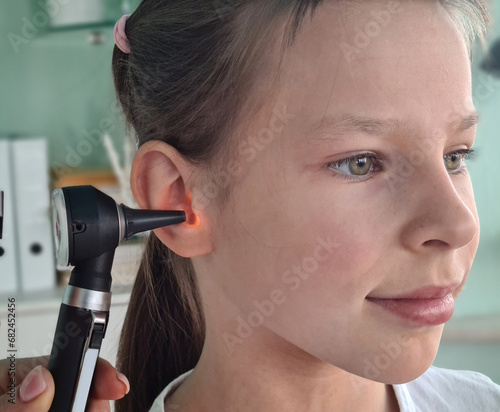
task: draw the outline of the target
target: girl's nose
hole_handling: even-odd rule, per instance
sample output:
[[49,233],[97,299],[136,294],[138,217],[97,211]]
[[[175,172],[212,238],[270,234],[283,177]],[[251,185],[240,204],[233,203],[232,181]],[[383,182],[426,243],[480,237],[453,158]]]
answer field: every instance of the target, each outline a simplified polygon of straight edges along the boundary
[[467,176],[450,174],[443,168],[438,171],[435,167],[433,172],[428,169],[423,175],[411,177],[408,182],[411,187],[407,200],[409,218],[403,229],[402,236],[402,241],[405,247],[415,252],[420,252],[435,248],[452,250],[460,248],[470,243],[479,232],[479,223],[475,209],[475,202],[471,182]]

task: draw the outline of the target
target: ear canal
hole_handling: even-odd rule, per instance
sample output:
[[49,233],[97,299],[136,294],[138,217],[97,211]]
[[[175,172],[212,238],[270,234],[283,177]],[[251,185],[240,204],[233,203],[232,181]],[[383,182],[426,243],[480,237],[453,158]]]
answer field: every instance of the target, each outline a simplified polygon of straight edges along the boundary
[[192,206],[192,193],[188,193],[186,196],[186,201],[187,209],[189,210],[185,210],[186,215],[186,219],[184,223],[194,227],[200,226],[201,222],[198,215],[193,211]]
[[200,226],[201,222],[198,215],[192,211],[190,213],[186,213],[186,219],[185,223],[191,226],[196,227]]

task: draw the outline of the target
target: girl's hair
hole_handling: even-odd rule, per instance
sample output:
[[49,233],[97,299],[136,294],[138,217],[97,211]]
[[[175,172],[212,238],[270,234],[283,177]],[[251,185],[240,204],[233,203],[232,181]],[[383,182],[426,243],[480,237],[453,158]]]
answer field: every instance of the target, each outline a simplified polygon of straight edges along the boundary
[[[162,140],[172,146],[192,164],[209,171],[222,162],[224,156],[230,156],[237,140],[231,137],[243,113],[247,117],[263,101],[261,96],[254,96],[251,92],[269,71],[275,44],[281,45],[281,65],[284,51],[293,44],[303,19],[310,13],[311,18],[322,0],[143,0],[127,22],[126,33],[130,43],[131,54],[125,54],[115,46],[113,54],[113,74],[118,97],[127,120],[127,129],[135,131],[139,146],[152,139]],[[199,359],[205,338],[204,318],[194,270],[190,259],[176,255],[151,232],[133,289],[121,337],[117,366],[130,380],[132,391],[115,405],[118,412],[147,411],[164,387],[175,378],[194,367]],[[470,51],[475,38],[479,36],[484,46],[483,34],[490,24],[487,9],[481,0],[439,0],[448,11],[463,34]],[[280,23],[285,23],[284,37],[279,39]]]

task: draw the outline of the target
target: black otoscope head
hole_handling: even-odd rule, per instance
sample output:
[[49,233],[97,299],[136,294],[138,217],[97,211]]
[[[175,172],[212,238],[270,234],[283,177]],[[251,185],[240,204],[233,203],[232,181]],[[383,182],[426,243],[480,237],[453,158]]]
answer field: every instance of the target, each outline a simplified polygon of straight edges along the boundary
[[134,234],[186,221],[185,211],[166,211],[131,209],[122,204],[118,205],[112,198],[92,186],[74,186],[54,190],[52,197],[53,209],[53,225],[57,262],[58,267],[75,266],[70,280],[70,284],[88,289],[107,291],[110,287],[111,281],[110,273],[115,249],[122,241],[130,239]]

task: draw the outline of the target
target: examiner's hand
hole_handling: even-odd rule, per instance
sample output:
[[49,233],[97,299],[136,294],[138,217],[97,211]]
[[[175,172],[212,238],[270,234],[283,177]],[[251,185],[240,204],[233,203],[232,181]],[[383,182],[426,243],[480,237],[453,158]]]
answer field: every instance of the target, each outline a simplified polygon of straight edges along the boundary
[[[15,370],[9,359],[0,360],[0,411],[23,412],[45,412],[49,410],[54,394],[54,381],[48,369],[49,356],[16,359]],[[129,384],[127,378],[122,374],[117,372],[115,368],[106,360],[99,358],[97,364],[88,404],[86,410],[90,412],[111,410],[109,401],[122,398],[129,390]],[[11,383],[12,371],[15,371],[15,386]]]

